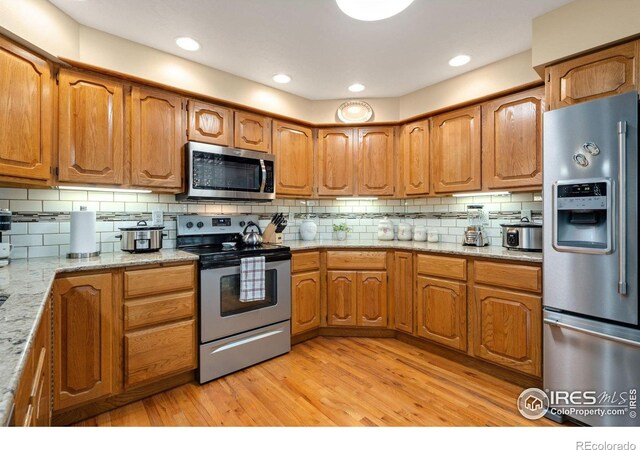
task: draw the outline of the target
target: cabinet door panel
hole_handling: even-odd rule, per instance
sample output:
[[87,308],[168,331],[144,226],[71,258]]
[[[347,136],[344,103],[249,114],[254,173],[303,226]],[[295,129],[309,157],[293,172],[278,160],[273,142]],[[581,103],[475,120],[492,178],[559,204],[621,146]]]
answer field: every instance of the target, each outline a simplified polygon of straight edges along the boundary
[[425,195],[429,193],[429,174],[430,170],[429,157],[429,148],[430,140],[429,121],[426,120],[406,125],[403,130],[402,147],[402,191],[406,196],[417,195]]
[[131,169],[131,181],[134,186],[165,188],[180,188],[182,180],[182,147],[184,140],[182,125],[182,98],[169,93],[135,86],[132,91]]
[[232,129],[233,125],[233,114],[230,109],[193,100],[189,100],[188,107],[189,120],[188,123],[188,140],[224,146],[231,146],[233,135]]
[[357,325],[365,327],[387,327],[387,276],[386,272],[357,272]]
[[327,292],[328,326],[355,326],[357,323],[356,315],[357,311],[357,289],[356,272],[334,271],[327,271]]
[[433,139],[432,154],[432,164],[434,189],[435,193],[446,193],[477,190],[481,189],[481,106],[473,106],[437,116],[433,120],[433,125],[432,135]]
[[474,352],[476,356],[522,372],[541,377],[541,298],[537,296],[515,293],[498,289],[479,287],[474,287],[474,316],[476,322],[474,328]]
[[59,83],[59,180],[67,182],[83,182],[101,184],[122,184],[124,167],[124,101],[122,84],[106,79],[61,69]]
[[394,143],[393,127],[373,127],[371,128],[358,128],[358,162],[357,195],[366,195],[389,196],[394,194]]
[[107,273],[57,279],[55,283],[54,296],[54,409],[58,410],[77,405],[108,395],[112,392],[113,374],[113,362],[112,358],[113,346],[113,305],[112,274]]
[[276,194],[281,195],[289,195],[299,197],[310,197],[313,192],[313,138],[311,129],[287,123],[276,121],[274,125],[273,148],[276,159]]
[[638,88],[638,42],[634,41],[596,52],[551,66],[547,70],[547,99],[550,109],[556,109],[574,104],[631,91]]
[[416,333],[420,336],[453,348],[465,351],[467,347],[467,314],[466,285],[460,282],[448,281],[422,276],[417,276],[417,323],[418,329]]
[[413,333],[413,254],[409,252],[396,252],[394,256],[394,271],[393,275],[394,297],[395,306],[394,310],[395,316],[395,329],[409,333]]
[[318,133],[317,149],[318,171],[318,195],[325,196],[349,196],[354,195],[355,191],[354,184],[354,167],[353,156],[354,150],[352,129],[345,128],[343,129],[321,129]]
[[51,71],[47,62],[0,36],[0,175],[43,181],[50,179],[51,171],[52,124],[53,111]]
[[292,276],[292,335],[294,335],[320,327],[320,273],[316,271],[314,272],[297,274]]
[[271,151],[271,133],[272,119],[264,116],[239,111],[235,111],[235,138],[234,142],[235,147],[245,149],[270,153]]
[[540,187],[542,183],[542,114],[544,110],[544,93],[542,87],[532,90],[501,98],[483,105],[483,182],[488,189],[496,189],[530,187]]

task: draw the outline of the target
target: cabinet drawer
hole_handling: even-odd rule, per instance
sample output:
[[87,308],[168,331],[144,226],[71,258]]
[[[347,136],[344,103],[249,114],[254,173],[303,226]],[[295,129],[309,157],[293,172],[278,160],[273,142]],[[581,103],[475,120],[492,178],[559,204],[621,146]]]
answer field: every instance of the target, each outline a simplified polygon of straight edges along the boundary
[[175,320],[192,318],[194,313],[195,294],[192,290],[184,292],[168,294],[147,298],[125,302],[124,307],[124,321],[126,330],[167,322]]
[[195,330],[195,320],[190,320],[177,323],[125,334],[125,387],[156,380],[165,376],[192,369],[196,367]]
[[292,256],[291,269],[293,273],[305,271],[315,270],[319,269],[320,265],[320,259],[319,252],[313,252],[293,253]]
[[126,271],[124,275],[124,293],[125,297],[129,298],[181,290],[194,289],[194,264],[148,269]]
[[417,274],[426,275],[462,280],[466,280],[467,267],[467,263],[466,259],[431,255],[425,254],[417,254]]
[[509,264],[481,261],[474,262],[474,281],[477,283],[499,286],[524,290],[539,293],[542,291],[542,268],[540,267]]
[[364,251],[327,251],[327,269],[345,269],[349,270],[356,269],[377,269],[382,270],[386,269],[386,252]]

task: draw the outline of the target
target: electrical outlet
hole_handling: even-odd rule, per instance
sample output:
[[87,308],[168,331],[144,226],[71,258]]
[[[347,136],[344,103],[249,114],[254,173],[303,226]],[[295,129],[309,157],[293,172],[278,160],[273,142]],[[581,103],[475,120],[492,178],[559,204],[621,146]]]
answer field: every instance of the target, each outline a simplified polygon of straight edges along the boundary
[[152,222],[153,226],[163,226],[163,211],[161,210],[154,210],[152,213]]

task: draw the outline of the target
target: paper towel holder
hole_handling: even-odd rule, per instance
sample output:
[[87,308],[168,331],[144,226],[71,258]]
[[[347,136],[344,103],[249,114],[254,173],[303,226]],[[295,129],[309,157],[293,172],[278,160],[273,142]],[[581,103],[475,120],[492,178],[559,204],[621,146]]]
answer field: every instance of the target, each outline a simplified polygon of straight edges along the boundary
[[[95,257],[95,256],[99,256],[101,252],[101,242],[99,242],[100,250],[98,250],[94,252],[72,253],[67,253],[67,255],[66,255],[68,259],[81,259]],[[80,206],[80,210],[82,211],[86,211],[88,207],[84,206]]]

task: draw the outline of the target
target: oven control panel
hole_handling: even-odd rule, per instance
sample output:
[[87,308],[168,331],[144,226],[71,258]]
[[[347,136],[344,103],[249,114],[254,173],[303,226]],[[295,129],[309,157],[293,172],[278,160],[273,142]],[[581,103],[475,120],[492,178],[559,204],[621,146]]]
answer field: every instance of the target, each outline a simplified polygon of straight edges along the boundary
[[258,224],[258,215],[197,215],[183,215],[177,216],[177,236],[186,236],[214,234],[227,234],[242,233],[247,224],[251,221]]

